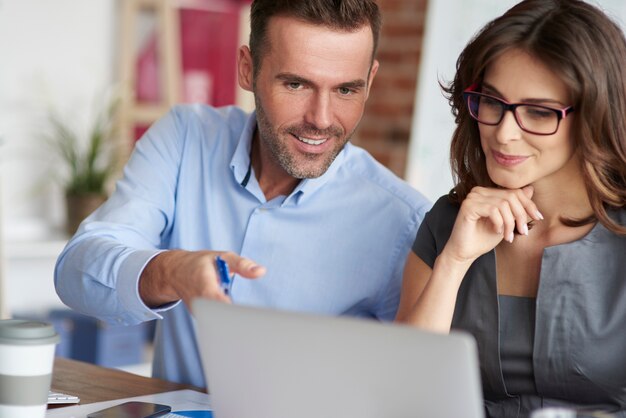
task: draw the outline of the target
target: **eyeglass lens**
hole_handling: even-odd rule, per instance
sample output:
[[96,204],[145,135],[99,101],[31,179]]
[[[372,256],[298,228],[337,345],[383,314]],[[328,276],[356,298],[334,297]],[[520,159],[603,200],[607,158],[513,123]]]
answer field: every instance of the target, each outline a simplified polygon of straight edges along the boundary
[[[520,128],[531,133],[544,134],[553,134],[558,128],[559,120],[558,115],[555,111],[542,107],[522,104],[516,106],[514,112],[516,121]],[[471,115],[479,122],[490,125],[496,125],[500,123],[508,105],[494,98],[471,93],[468,97],[468,104]]]

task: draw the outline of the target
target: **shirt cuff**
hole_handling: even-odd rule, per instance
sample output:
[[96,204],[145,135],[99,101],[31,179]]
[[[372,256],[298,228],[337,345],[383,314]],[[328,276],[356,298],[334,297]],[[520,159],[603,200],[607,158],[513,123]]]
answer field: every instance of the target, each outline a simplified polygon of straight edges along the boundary
[[120,299],[125,311],[133,313],[138,321],[146,321],[164,318],[158,313],[171,309],[181,302],[179,301],[166,304],[153,309],[147,306],[140,297],[138,285],[141,274],[148,263],[156,256],[167,250],[138,250],[131,253],[124,261],[119,271],[118,288],[118,292]]

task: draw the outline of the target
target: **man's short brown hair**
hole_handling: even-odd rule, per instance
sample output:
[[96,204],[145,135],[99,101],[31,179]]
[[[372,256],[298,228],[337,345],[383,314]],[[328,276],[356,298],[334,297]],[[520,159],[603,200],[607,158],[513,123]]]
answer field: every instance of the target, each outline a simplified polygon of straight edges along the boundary
[[254,0],[251,7],[251,31],[249,44],[253,61],[254,73],[255,78],[260,68],[263,55],[267,52],[267,28],[269,20],[275,16],[291,17],[308,23],[327,27],[331,29],[349,31],[355,31],[366,25],[370,26],[373,36],[373,42],[372,61],[377,49],[379,35],[382,21],[379,9],[374,0]]

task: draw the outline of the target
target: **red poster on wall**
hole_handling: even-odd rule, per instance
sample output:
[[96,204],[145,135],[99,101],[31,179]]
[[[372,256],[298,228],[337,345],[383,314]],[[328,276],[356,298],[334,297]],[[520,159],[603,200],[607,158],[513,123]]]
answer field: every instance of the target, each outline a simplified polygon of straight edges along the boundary
[[[241,43],[248,40],[239,40],[241,11],[251,1],[233,0],[196,0],[183,4],[179,11],[182,67],[182,103],[203,103],[215,106],[235,104],[237,78],[236,73],[236,62],[237,50]],[[137,84],[136,98],[141,102],[158,102],[160,97],[157,36],[153,33],[140,49],[136,68]],[[134,133],[137,140],[144,133],[148,126],[137,126]]]

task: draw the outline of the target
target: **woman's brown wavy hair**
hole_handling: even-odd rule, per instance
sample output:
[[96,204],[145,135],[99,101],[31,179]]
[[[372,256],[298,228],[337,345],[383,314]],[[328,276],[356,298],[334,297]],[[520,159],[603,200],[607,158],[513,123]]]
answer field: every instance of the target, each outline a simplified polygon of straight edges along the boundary
[[451,142],[451,163],[455,184],[450,194],[451,200],[460,203],[474,186],[495,187],[486,170],[485,156],[482,151],[477,123],[470,117],[463,99],[463,90],[475,83],[481,83],[486,68],[503,53],[512,49],[521,49],[545,63],[569,87],[575,111],[572,130],[576,149],[581,158],[581,169],[594,214],[586,219],[561,219],[568,226],[579,226],[598,220],[611,231],[626,236],[626,225],[620,225],[609,216],[607,211],[626,207],[626,42],[622,30],[610,18],[597,8],[580,0],[527,0],[519,3],[500,17],[487,24],[467,45],[457,60],[455,77],[448,87],[442,86],[448,97],[457,126]]

